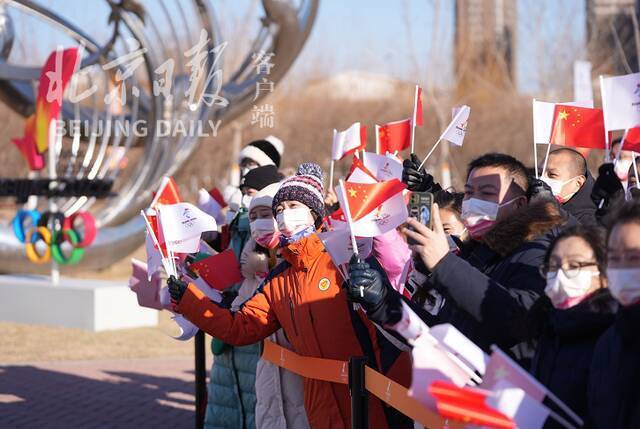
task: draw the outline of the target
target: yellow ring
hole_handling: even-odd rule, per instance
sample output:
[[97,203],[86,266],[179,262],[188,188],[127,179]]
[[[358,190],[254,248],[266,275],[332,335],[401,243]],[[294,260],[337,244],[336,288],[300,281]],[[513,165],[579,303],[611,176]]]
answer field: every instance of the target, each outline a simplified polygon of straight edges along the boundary
[[[32,228],[28,233],[28,234],[25,238],[25,243],[26,255],[29,260],[34,263],[39,264],[47,263],[51,257],[51,248],[50,250],[51,236],[50,232],[45,226],[41,226],[36,228]],[[45,252],[41,255],[37,252],[35,244],[36,244],[38,240],[32,244],[31,239],[34,233],[38,233],[47,246]]]

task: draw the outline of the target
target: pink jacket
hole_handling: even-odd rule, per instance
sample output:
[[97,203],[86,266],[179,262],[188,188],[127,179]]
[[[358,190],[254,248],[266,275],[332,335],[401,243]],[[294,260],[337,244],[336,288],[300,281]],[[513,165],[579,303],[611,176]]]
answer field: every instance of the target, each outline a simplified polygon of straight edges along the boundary
[[402,278],[401,278],[407,262],[411,256],[411,251],[404,239],[397,230],[394,229],[380,236],[374,237],[373,248],[373,254],[386,272],[392,286],[397,290],[399,288]]

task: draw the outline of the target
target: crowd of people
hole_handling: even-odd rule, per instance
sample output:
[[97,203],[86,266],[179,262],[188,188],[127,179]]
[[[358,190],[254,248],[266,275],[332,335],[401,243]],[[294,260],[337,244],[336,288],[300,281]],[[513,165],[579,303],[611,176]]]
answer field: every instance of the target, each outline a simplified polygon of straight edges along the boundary
[[[351,258],[346,281],[317,234],[326,228],[325,217],[339,208],[332,190],[325,189],[324,174],[318,164],[302,163],[295,174],[284,178],[279,167],[285,146],[279,141],[262,140],[250,143],[240,154],[241,176],[239,188],[225,193],[236,200],[227,226],[206,240],[218,252],[231,247],[240,263],[243,281],[225,292],[221,303],[212,302],[196,285],[172,276],[167,283],[176,311],[212,337],[213,362],[205,423],[207,428],[345,428],[350,426],[350,398],[347,386],[318,380],[305,379],[260,359],[261,343],[266,338],[303,356],[347,361],[352,356],[367,356],[368,365],[407,388],[411,383],[411,347],[398,340],[392,329],[400,320],[405,303],[429,326],[450,323],[486,352],[495,344],[510,355],[593,428],[640,428],[640,337],[637,330],[640,322],[640,194],[631,160],[621,172],[620,162],[602,164],[594,178],[582,153],[563,146],[551,151],[542,168],[529,168],[508,154],[487,153],[469,162],[462,192],[442,188],[422,166],[415,153],[403,162],[402,180],[411,192],[431,192],[434,196],[431,229],[410,217],[405,225],[373,239],[371,255]],[[376,398],[369,399],[369,425],[378,428],[413,428],[412,420]],[[402,282],[409,293],[399,293],[398,284]],[[620,158],[613,143],[613,158]]]

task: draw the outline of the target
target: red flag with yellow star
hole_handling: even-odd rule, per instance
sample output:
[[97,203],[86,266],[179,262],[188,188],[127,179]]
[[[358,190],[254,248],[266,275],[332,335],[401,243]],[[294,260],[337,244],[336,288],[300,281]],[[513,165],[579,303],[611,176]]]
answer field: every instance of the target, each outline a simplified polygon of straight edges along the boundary
[[158,204],[168,205],[175,204],[181,202],[181,199],[178,187],[173,178],[165,176],[162,180],[160,186],[158,190],[154,195],[154,199],[150,205],[150,207],[155,209]]
[[558,104],[555,107],[550,143],[556,145],[588,148],[595,149],[605,149],[605,134],[603,113],[601,109],[578,107]]
[[242,281],[242,276],[239,263],[232,249],[228,249],[220,253],[190,264],[189,268],[210,286],[215,289],[222,291],[233,285]]
[[361,183],[345,182],[345,187],[347,202],[349,205],[349,211],[352,221],[356,222],[368,214],[374,211],[386,201],[406,189],[406,185],[397,179],[375,183]]
[[377,136],[376,141],[376,150],[378,154],[384,155],[388,152],[392,154],[408,148],[411,146],[411,118],[388,123],[380,126],[376,124],[376,132]]

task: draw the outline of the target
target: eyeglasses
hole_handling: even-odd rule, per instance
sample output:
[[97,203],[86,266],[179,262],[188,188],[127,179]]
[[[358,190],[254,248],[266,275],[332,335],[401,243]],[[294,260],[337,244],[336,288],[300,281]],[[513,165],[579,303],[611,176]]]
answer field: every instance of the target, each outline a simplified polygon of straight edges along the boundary
[[549,262],[551,263],[546,263],[539,267],[539,272],[542,277],[546,279],[549,274],[552,278],[556,276],[558,271],[561,269],[568,278],[574,278],[578,276],[581,269],[586,267],[597,266],[597,264],[595,261],[589,262],[581,262],[573,261],[568,263],[560,264]]

